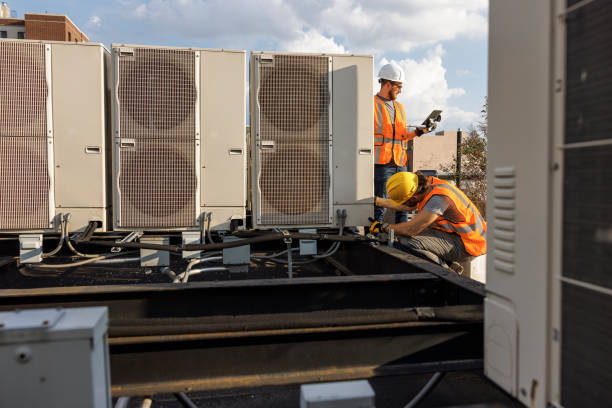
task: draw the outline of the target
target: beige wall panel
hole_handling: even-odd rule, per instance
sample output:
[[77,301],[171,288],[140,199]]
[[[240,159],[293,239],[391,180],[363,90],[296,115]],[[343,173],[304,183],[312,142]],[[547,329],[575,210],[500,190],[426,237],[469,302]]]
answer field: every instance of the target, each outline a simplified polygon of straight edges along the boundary
[[239,207],[201,207],[201,212],[212,212],[211,225],[211,230],[230,230],[230,223],[232,219],[245,219],[245,210],[243,206]]
[[99,230],[107,231],[107,214],[108,208],[72,208],[69,207],[65,208],[58,208],[56,213],[71,214],[69,225],[69,232],[83,231],[90,221],[98,221],[102,222],[102,226]]
[[[372,202],[374,188],[373,167],[373,86],[372,82],[373,72],[373,58],[368,56],[333,56],[332,62],[333,76],[333,89],[332,93],[333,105],[333,201],[334,205],[351,204]],[[352,216],[348,216],[354,221],[348,225],[368,225],[367,216],[362,219]]]
[[201,51],[202,64],[200,72],[201,146],[201,205],[208,207],[234,206],[243,208],[242,213],[244,219],[244,208],[246,204],[246,137],[245,133],[246,113],[246,69],[245,52],[209,51]]
[[[53,122],[55,146],[55,198],[57,207],[106,207],[105,157],[106,159],[104,108],[104,93],[105,89],[103,56],[106,52],[102,46],[80,46],[65,44],[52,44]],[[87,153],[95,147],[100,151]]]
[[[495,200],[495,191],[492,187],[487,205],[488,223],[487,289],[491,297],[506,299],[513,310],[506,312],[516,316],[517,339],[498,352],[517,357],[516,388],[508,390],[527,406],[546,407],[547,378],[548,300],[548,251],[550,239],[548,224],[551,204],[549,195],[550,177],[551,97],[551,41],[552,3],[548,1],[535,2],[527,0],[492,0],[490,4],[488,120],[489,132],[488,169],[488,186],[495,186],[497,177],[514,184],[514,206],[506,212],[501,207],[504,200]],[[487,309],[493,305],[489,302],[485,306],[487,332],[491,326],[506,327],[504,314]],[[514,223],[513,231],[504,231],[502,218],[499,214],[512,214]],[[491,367],[492,355],[487,352],[485,367]],[[501,259],[509,252],[502,247],[510,248],[512,258]],[[513,166],[515,176],[508,176]],[[512,333],[507,333],[508,338],[512,338]],[[490,341],[485,334],[485,343]]]

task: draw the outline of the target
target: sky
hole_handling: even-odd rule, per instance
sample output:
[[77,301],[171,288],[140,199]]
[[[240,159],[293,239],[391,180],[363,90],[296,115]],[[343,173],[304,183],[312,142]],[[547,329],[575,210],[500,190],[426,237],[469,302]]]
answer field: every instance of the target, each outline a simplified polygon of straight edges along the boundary
[[[398,99],[403,104],[410,124],[419,124],[432,109],[443,109],[443,120],[438,129],[465,129],[479,121],[487,90],[488,4],[488,0],[199,0],[108,0],[104,1],[66,0],[45,1],[39,0],[12,0],[7,3],[22,18],[24,12],[43,12],[65,14],[94,42],[101,42],[109,48],[111,43],[233,49],[252,51],[279,51],[369,54],[374,56],[374,81],[380,67],[391,61],[398,63],[406,73],[403,90]],[[374,82],[375,91],[379,89],[378,83]]]

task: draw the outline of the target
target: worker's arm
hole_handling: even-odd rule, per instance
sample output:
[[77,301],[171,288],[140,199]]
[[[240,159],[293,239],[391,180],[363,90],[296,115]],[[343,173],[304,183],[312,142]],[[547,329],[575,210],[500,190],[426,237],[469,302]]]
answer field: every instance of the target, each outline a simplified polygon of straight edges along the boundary
[[426,210],[422,210],[410,221],[397,224],[390,224],[388,229],[393,229],[396,234],[407,236],[414,236],[419,234],[433,223],[438,217],[438,215],[432,212]]
[[398,211],[411,211],[416,209],[416,204],[415,206],[399,205],[399,206],[395,204],[392,200],[386,198],[376,197],[375,198],[375,205],[379,207],[387,208],[392,209]]

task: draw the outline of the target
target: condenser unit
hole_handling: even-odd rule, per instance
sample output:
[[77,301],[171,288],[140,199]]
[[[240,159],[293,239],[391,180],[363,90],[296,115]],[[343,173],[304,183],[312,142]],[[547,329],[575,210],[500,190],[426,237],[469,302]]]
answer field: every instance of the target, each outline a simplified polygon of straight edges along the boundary
[[366,225],[373,209],[373,58],[369,56],[253,52],[250,61],[251,161],[251,203],[254,228],[290,227],[331,227],[337,225],[336,210],[347,210],[347,225]]
[[13,40],[0,40],[0,232],[10,232],[57,229],[60,223],[60,214],[70,213],[70,230],[82,229],[91,221],[98,221],[104,230],[107,226],[107,182],[105,161],[107,156],[105,100],[108,88],[104,71],[110,55],[101,44]]
[[116,229],[129,230],[167,230],[196,228],[206,215],[211,214],[211,229],[229,229],[233,219],[244,222],[246,197],[245,111],[245,52],[186,48],[151,47],[113,44],[113,134],[114,138],[113,173],[114,209],[113,224]]
[[612,16],[612,3],[608,1],[513,1],[495,0],[490,2],[488,122],[488,245],[485,311],[485,374],[528,407],[550,407],[603,406],[612,401],[612,352],[612,274],[612,198],[611,187],[612,135],[610,131],[610,108],[612,101],[612,75],[609,68],[612,58],[609,47],[612,36],[609,21]]

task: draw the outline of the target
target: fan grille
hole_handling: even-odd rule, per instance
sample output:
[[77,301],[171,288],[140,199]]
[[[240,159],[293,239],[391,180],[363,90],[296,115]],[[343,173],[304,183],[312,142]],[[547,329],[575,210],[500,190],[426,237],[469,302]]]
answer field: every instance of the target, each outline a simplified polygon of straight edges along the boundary
[[120,140],[131,139],[135,147],[120,148],[119,163],[120,170],[119,181],[121,216],[120,227],[157,228],[190,227],[195,225],[197,184],[196,172],[196,141],[195,110],[197,95],[195,79],[195,52],[182,50],[136,48],[132,57],[119,57],[119,82],[118,86],[120,135]]
[[329,78],[329,57],[317,56],[275,55],[272,64],[260,64],[259,102],[260,112],[260,140],[274,141],[274,149],[260,149],[260,169],[259,176],[261,217],[257,222],[262,225],[297,225],[326,224],[330,223],[329,193],[330,187],[329,158],[329,107],[330,101]]
[[47,105],[48,89],[46,81],[44,44],[16,42],[0,42],[0,229],[6,230],[25,229],[44,229],[49,227],[49,197],[50,181],[48,169],[47,138]]

